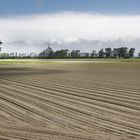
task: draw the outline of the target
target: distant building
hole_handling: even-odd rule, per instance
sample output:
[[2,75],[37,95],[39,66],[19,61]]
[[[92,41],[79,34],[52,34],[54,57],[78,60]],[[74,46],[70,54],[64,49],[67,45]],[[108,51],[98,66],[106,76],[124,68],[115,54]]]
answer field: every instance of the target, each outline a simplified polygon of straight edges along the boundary
[[37,57],[38,55],[36,53],[32,52],[28,55],[31,57]]
[[8,53],[9,58],[10,57],[14,57],[15,55],[14,51],[13,53]]
[[[26,53],[19,53],[19,57],[26,57]],[[14,56],[15,56],[15,55],[14,54]]]
[[89,57],[89,53],[85,52],[86,53],[80,53],[80,57]]

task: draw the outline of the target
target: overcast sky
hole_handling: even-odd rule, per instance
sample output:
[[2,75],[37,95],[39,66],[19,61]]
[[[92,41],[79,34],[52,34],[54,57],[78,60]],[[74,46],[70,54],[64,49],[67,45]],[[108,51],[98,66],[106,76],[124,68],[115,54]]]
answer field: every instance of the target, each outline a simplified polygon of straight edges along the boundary
[[54,49],[58,49],[67,48],[71,50],[74,49],[80,49],[81,51],[98,50],[102,48],[109,47],[135,47],[139,53],[140,49],[139,47],[140,41],[140,0],[75,0],[13,0],[0,0],[0,39],[4,42],[3,47],[3,52],[39,52],[46,48],[49,44]]

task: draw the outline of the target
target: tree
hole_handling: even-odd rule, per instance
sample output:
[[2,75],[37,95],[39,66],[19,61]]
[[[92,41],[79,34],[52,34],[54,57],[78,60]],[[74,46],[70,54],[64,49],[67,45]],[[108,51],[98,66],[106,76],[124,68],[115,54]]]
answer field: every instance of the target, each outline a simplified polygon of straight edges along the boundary
[[53,54],[53,49],[52,48],[48,46],[49,47],[38,55],[41,57],[52,57],[54,53]]
[[138,53],[138,57],[140,57],[140,53]]
[[[3,43],[0,39],[0,45],[4,44]],[[0,50],[1,52],[1,48],[0,46]]]
[[63,49],[61,50],[57,50],[55,53],[56,58],[57,57],[66,58],[68,54],[68,49]]
[[110,48],[105,48],[106,53],[106,57],[111,57],[111,53],[112,49]]
[[91,56],[94,57],[96,56],[96,51],[94,50],[92,50]]
[[127,47],[122,47],[117,49],[117,53],[119,58],[123,57],[123,58],[127,57],[127,53],[128,49]]
[[0,45],[4,44],[3,43],[0,39]]
[[127,57],[128,55],[128,48],[126,47],[122,47],[122,57]]
[[52,48],[48,46],[48,47],[45,52],[48,57],[52,57],[53,55],[53,49]]
[[135,49],[136,48],[130,48],[129,53],[129,57],[134,57]]
[[80,55],[80,50],[73,50],[71,53],[71,57],[79,57]]
[[113,55],[116,59],[118,56],[118,48],[114,48],[113,51]]
[[102,57],[100,58],[104,57],[104,49],[101,49],[99,52],[99,57]]

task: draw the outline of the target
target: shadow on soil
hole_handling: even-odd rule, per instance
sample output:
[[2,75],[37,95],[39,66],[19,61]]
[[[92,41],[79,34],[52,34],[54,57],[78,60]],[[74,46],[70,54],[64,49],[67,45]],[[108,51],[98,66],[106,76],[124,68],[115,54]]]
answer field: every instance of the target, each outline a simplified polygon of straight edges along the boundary
[[50,70],[44,69],[40,69],[26,68],[0,68],[0,75],[1,79],[2,77],[17,76],[26,76],[41,75],[47,75],[62,74],[67,72],[69,72],[64,70],[60,70],[48,69]]

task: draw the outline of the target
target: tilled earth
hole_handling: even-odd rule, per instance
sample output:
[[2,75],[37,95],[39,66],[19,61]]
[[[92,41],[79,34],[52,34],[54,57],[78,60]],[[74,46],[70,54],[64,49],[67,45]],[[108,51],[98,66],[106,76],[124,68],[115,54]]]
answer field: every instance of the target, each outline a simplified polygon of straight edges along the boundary
[[97,63],[93,64],[79,63],[81,64],[64,63],[36,64],[28,65],[30,64],[0,65],[0,140],[139,140],[140,138],[140,63],[126,63]]

